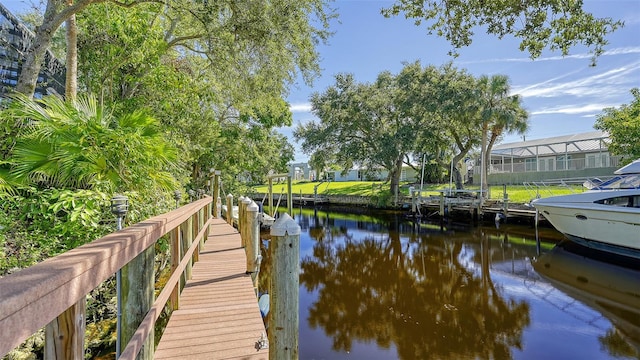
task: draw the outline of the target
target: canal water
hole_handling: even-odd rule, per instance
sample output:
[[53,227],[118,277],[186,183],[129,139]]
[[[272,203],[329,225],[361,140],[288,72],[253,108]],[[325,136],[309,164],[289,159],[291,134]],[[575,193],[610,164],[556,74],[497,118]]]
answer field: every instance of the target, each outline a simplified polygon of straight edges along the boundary
[[[536,242],[536,231],[532,225],[500,224],[485,226],[455,223],[417,222],[400,214],[373,215],[296,209],[293,216],[301,228],[300,260],[299,359],[640,359],[640,273],[637,263],[629,262],[620,267],[616,258],[602,257],[572,243],[562,241],[562,235],[550,228],[541,228]],[[270,261],[265,250],[261,288],[267,288]]]

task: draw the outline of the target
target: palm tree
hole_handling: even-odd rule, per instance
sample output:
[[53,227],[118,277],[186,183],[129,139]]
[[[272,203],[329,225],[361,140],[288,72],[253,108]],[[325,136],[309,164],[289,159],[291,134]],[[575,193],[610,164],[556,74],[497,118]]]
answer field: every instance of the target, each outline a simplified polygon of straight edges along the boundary
[[519,134],[524,134],[528,127],[528,114],[521,105],[521,98],[517,95],[509,95],[510,87],[508,77],[504,75],[494,75],[490,77],[486,76],[480,77],[478,81],[479,100],[481,104],[480,110],[480,114],[482,134],[481,151],[482,155],[481,180],[481,187],[484,198],[487,187],[487,177],[488,167],[490,163],[490,153],[492,148],[495,143],[502,135],[515,132]]
[[8,160],[11,165],[10,173],[16,179],[27,185],[73,189],[93,189],[105,191],[121,191],[147,189],[173,189],[176,185],[174,178],[167,170],[174,162],[177,153],[163,138],[155,119],[140,110],[118,117],[100,106],[94,97],[83,96],[73,101],[65,101],[56,96],[47,96],[37,101],[21,94],[15,94],[9,112],[22,121],[24,127],[20,132]]

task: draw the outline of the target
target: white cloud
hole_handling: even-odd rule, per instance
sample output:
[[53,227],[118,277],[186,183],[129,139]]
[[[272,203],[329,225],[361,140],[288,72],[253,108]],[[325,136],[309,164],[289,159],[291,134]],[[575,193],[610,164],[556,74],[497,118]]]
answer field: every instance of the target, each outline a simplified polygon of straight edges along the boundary
[[640,60],[632,63],[588,76],[568,81],[559,82],[557,81],[580,72],[576,71],[561,76],[538,83],[521,87],[514,87],[513,92],[519,94],[524,97],[557,97],[567,95],[577,97],[606,97],[619,96],[628,92],[637,76],[637,73],[640,69]]
[[560,106],[549,108],[543,108],[529,113],[532,115],[555,114],[566,114],[573,115],[586,114],[582,117],[592,117],[601,112],[604,108],[617,106],[617,104],[613,105],[609,104],[589,104],[585,105],[579,106],[574,105]]
[[290,111],[293,113],[306,113],[311,112],[313,106],[309,103],[299,103],[297,104],[291,104],[290,107]]
[[[498,58],[477,60],[463,61],[458,63],[462,64],[497,63],[502,62],[526,62],[528,63],[550,61],[557,61],[569,59],[589,59],[594,55],[590,53],[580,53],[578,54],[572,54],[564,56],[560,55],[556,56],[549,56],[532,59],[528,57]],[[633,54],[640,54],[640,47],[633,46],[635,47],[622,47],[605,50],[601,56],[613,56]]]

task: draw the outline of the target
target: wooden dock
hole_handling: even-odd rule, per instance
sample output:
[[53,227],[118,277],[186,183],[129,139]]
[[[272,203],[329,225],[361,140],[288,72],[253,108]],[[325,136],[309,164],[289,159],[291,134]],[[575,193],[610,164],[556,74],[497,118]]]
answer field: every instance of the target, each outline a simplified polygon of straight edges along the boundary
[[269,349],[260,349],[259,343],[261,339],[266,338],[266,333],[260,312],[256,295],[250,275],[246,275],[246,259],[245,250],[241,246],[240,236],[236,229],[221,219],[214,219],[209,236],[199,257],[199,261],[193,265],[192,279],[188,281],[181,295],[179,309],[173,312],[155,353],[155,359],[269,359]]

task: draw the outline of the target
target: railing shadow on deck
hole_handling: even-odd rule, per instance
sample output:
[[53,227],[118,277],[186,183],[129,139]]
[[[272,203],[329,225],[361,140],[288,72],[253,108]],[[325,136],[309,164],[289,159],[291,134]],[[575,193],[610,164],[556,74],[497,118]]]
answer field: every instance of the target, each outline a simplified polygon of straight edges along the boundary
[[[30,336],[47,325],[64,318],[63,323],[71,324],[65,336],[47,337],[47,341],[60,342],[53,345],[59,354],[61,347],[66,355],[48,355],[52,358],[73,358],[74,350],[68,348],[84,342],[76,339],[84,339],[84,312],[77,316],[76,305],[83,302],[87,294],[157,242],[162,236],[171,234],[171,276],[153,303],[143,320],[122,352],[120,359],[134,359],[153,330],[155,323],[170,300],[174,309],[179,306],[179,292],[182,275],[186,271],[188,277],[190,265],[198,259],[199,251],[210,231],[212,197],[207,196],[170,212],[149,219],[103,237],[92,242],[0,279],[0,355],[4,356]],[[181,250],[181,243],[186,244],[185,249]]]

